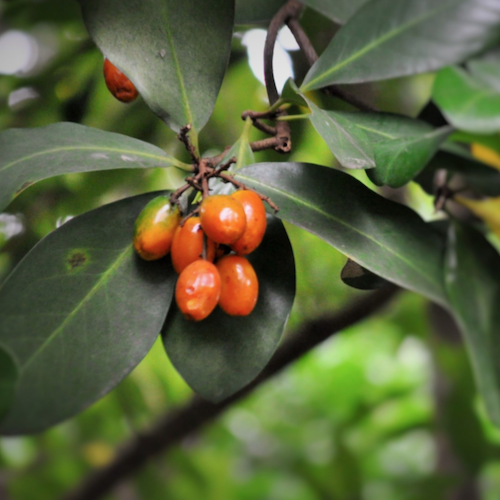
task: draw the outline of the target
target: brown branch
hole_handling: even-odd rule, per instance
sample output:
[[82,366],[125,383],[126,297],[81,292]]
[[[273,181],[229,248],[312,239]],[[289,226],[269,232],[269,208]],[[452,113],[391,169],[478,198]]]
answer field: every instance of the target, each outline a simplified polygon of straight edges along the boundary
[[166,451],[213,420],[229,407],[316,346],[335,334],[363,320],[387,305],[399,289],[391,286],[360,299],[334,315],[321,318],[308,322],[294,335],[288,338],[278,350],[261,374],[249,385],[233,396],[218,404],[212,404],[196,396],[185,406],[169,413],[147,432],[134,438],[120,450],[115,461],[105,468],[97,470],[90,474],[78,488],[64,497],[64,500],[98,500],[109,493],[120,483],[139,470],[152,458]]
[[279,95],[276,86],[273,69],[273,58],[275,45],[279,31],[289,19],[298,17],[302,11],[303,7],[300,2],[293,0],[289,0],[276,14],[273,18],[269,26],[265,43],[264,52],[264,73],[269,102],[271,106],[277,102],[279,98]]
[[183,143],[191,158],[194,164],[198,166],[199,158],[196,152],[196,149],[189,139],[189,133],[192,128],[189,124],[182,127],[178,135],[178,139]]

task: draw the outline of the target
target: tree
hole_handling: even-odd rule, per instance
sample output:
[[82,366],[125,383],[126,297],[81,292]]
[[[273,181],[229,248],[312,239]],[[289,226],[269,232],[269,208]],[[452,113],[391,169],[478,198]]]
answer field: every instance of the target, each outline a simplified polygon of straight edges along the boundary
[[[390,0],[336,2],[306,1],[306,6],[343,25],[318,57],[300,20],[304,6],[299,2],[215,2],[158,0],[141,3],[111,0],[79,0],[84,21],[95,44],[133,83],[147,106],[175,132],[190,156],[169,154],[151,142],[75,123],[56,123],[42,127],[5,130],[0,136],[0,201],[3,210],[18,194],[37,181],[67,173],[160,167],[168,173],[165,188],[189,215],[187,194],[227,192],[231,186],[251,188],[270,201],[267,233],[262,246],[249,257],[259,277],[260,293],[256,311],[246,318],[232,318],[219,311],[197,324],[183,319],[172,298],[177,277],[168,261],[141,262],[132,250],[133,225],[140,211],[158,192],[126,198],[83,214],[60,226],[34,247],[7,278],[0,289],[1,433],[6,435],[38,432],[78,413],[116,386],[149,352],[160,332],[170,360],[192,389],[215,406],[196,401],[190,411],[168,419],[169,426],[185,423],[193,413],[204,407],[206,416],[184,427],[180,437],[221,411],[268,366],[260,381],[293,360],[330,334],[382,305],[394,294],[394,285],[416,292],[449,311],[460,325],[489,417],[497,426],[500,422],[500,372],[496,358],[497,307],[500,266],[498,252],[487,239],[497,231],[498,172],[489,166],[500,148],[498,137],[498,53],[500,8],[496,0],[403,0],[396,9]],[[353,288],[382,290],[353,310],[322,325],[317,336],[303,343],[311,328],[272,357],[280,342],[295,296],[295,269],[292,248],[282,221],[312,232],[349,257],[341,279]],[[245,112],[241,138],[221,151],[203,156],[198,137],[213,112],[230,56],[235,19],[238,24],[270,20],[263,57],[269,107]],[[437,73],[431,101],[418,118],[378,110],[354,84],[375,82],[432,71]],[[289,124],[307,120],[322,138],[344,170],[279,158],[257,163],[254,153],[270,150],[287,155],[299,141]],[[301,82],[290,79],[279,93],[273,77],[273,53],[278,31],[287,24],[310,67]],[[383,195],[385,188],[402,188],[414,180],[432,195],[443,216],[439,224],[426,222],[412,209]],[[456,208],[458,203],[479,217],[473,226]],[[350,174],[365,169],[371,184]],[[267,136],[254,141],[249,138],[253,127]],[[169,432],[156,452],[174,439]],[[104,488],[101,475],[94,484]]]

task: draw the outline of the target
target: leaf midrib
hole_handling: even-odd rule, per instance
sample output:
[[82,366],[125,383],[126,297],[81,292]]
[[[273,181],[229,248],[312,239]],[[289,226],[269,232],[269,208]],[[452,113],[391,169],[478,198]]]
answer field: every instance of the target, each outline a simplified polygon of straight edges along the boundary
[[66,316],[64,320],[50,335],[35,352],[20,368],[20,374],[24,373],[32,362],[41,354],[54,339],[58,337],[65,327],[91,298],[100,290],[103,285],[107,284],[110,277],[120,266],[124,262],[125,258],[129,255],[132,249],[132,245],[128,245],[123,252],[122,251],[108,270],[101,275],[101,277],[72,311]]
[[141,157],[154,159],[164,163],[175,165],[175,159],[173,159],[167,155],[163,156],[140,152],[133,150],[125,150],[114,148],[99,146],[69,146],[67,147],[60,147],[42,151],[33,154],[16,160],[7,164],[0,168],[0,172],[4,172],[19,163],[26,162],[31,160],[39,156],[42,156],[60,152],[71,151],[83,151],[92,150],[96,152],[104,151],[122,154],[133,154]]
[[362,49],[346,59],[322,73],[315,78],[307,82],[303,89],[304,90],[309,90],[317,83],[339,70],[343,67],[360,58],[378,46],[397,36],[406,30],[426,20],[442,10],[446,9],[454,2],[453,0],[441,6],[437,7],[407,23],[403,24],[368,44]]
[[174,40],[170,28],[166,2],[163,2],[162,8],[166,22],[165,23],[165,28],[168,40],[170,46],[175,69],[179,83],[180,90],[182,95],[182,105],[184,109],[186,116],[188,120],[188,123],[183,125],[191,124],[194,128],[192,113],[190,107],[186,89],[183,77],[174,43]]
[[289,192],[281,190],[268,184],[265,184],[245,175],[237,174],[237,176],[254,183],[265,188],[270,189],[296,202],[342,225],[366,238],[385,250],[389,253],[395,256],[405,263],[408,267],[412,269],[426,281],[434,286],[438,289],[442,289],[439,283],[432,280],[422,273],[418,267],[413,266],[411,262],[403,258],[400,254],[396,253],[391,249],[387,247],[369,235],[341,220],[311,204],[302,199],[292,195]]

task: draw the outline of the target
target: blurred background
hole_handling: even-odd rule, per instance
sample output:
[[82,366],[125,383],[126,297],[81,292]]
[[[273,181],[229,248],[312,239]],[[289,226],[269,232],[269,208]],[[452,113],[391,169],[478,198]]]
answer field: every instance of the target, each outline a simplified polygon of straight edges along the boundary
[[[380,314],[332,338],[225,413],[222,418],[151,463],[137,475],[128,479],[110,498],[128,500],[240,499],[245,500],[498,500],[500,493],[500,433],[487,421],[472,380],[469,363],[456,328],[446,314],[417,295],[404,292]],[[16,127],[38,127],[61,121],[76,122],[152,142],[183,160],[188,160],[175,135],[139,100],[130,105],[121,104],[109,94],[102,76],[103,57],[89,38],[81,20],[77,2],[53,0],[0,1],[0,130]],[[119,445],[148,427],[165,412],[188,401],[193,393],[176,373],[158,342],[137,369],[106,397],[75,418],[35,437],[0,438],[0,500],[56,500],[90,472],[111,462]],[[76,215],[127,196],[163,188],[168,180],[161,169],[74,174],[43,181],[27,189],[0,216],[0,283],[39,239]],[[235,35],[231,60],[213,116],[200,137],[201,150],[216,153],[237,140],[242,131],[241,111],[266,109],[266,95],[262,80],[262,51],[266,26],[239,26]],[[338,310],[363,293],[346,287],[338,276],[347,259],[317,237],[287,225],[297,261],[298,292],[286,335],[293,332],[308,320]],[[433,75],[422,75],[358,87],[358,91],[384,109],[416,116],[429,99]],[[291,122],[294,150],[289,159],[335,167],[335,159],[308,122]],[[288,31],[281,32],[275,63],[278,85],[293,75],[299,82],[307,68]],[[339,27],[308,9],[302,21],[319,52]],[[433,218],[432,200],[414,183],[405,190],[406,201],[426,219]],[[281,161],[285,159],[272,152],[257,153],[257,161]],[[372,188],[363,172],[354,174]]]

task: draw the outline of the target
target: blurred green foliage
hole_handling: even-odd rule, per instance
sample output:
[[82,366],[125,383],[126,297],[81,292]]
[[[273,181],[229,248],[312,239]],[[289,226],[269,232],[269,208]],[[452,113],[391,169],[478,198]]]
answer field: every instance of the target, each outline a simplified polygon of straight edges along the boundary
[[[202,498],[209,500],[409,500],[455,498],[466,486],[481,492],[481,499],[496,500],[500,492],[500,434],[491,426],[478,403],[465,351],[458,338],[446,336],[451,326],[435,312],[429,320],[430,304],[414,294],[404,293],[383,313],[331,339],[227,412],[222,419],[155,461],[119,489],[113,498],[190,500]],[[127,106],[114,100],[105,87],[101,73],[102,56],[92,45],[81,22],[76,2],[22,0],[0,3],[0,35],[12,28],[33,36],[47,60],[26,74],[0,77],[0,128],[41,126],[59,121],[71,121],[148,140],[183,160],[187,157],[172,132],[139,101]],[[120,444],[151,424],[156,418],[191,398],[191,392],[169,363],[159,341],[143,362],[117,389],[79,416],[38,436],[0,439],[0,498],[16,500],[53,500],[78,483],[90,470],[110,463]],[[126,196],[162,188],[166,179],[162,170],[137,170],[66,175],[31,186],[0,217],[0,281],[38,240],[72,216]],[[344,286],[339,277],[346,258],[316,237],[287,225],[297,261],[298,291],[288,331],[292,332],[309,319],[334,312],[362,293]],[[214,112],[200,138],[202,150],[220,151],[237,140],[244,126],[239,114],[246,109],[264,109],[265,90],[250,71],[245,50],[236,36],[230,66]],[[383,108],[415,115],[428,97],[433,77],[425,75],[360,88],[377,99]],[[293,122],[294,160],[330,165],[336,160],[309,124]],[[334,27],[322,18],[315,43],[324,46]],[[13,92],[29,87],[39,96],[9,105]],[[411,203],[418,209],[430,206],[421,190],[410,188]],[[258,153],[258,161],[281,159],[274,152]],[[307,12],[304,25],[313,25],[320,15]],[[304,71],[301,58],[293,54],[298,74]]]

